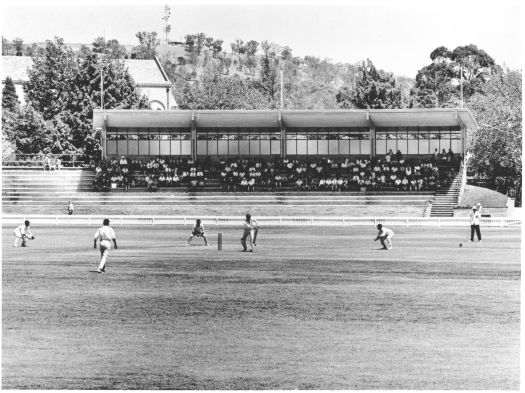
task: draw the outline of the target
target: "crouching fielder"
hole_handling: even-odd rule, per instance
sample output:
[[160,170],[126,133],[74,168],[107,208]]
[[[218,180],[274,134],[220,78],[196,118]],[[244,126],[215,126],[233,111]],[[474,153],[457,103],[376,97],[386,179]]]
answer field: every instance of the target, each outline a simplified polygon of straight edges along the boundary
[[209,246],[204,230],[204,226],[201,224],[201,220],[197,218],[196,223],[196,225],[195,225],[191,234],[187,242],[188,247],[193,237],[203,237],[206,246]]
[[21,240],[21,246],[23,247],[27,247],[26,243],[26,239],[29,239],[34,240],[35,238],[33,234],[31,233],[30,228],[30,221],[26,220],[23,225],[21,225],[14,230],[14,234],[15,238],[14,243],[14,247],[18,247],[18,241]]
[[246,239],[249,238],[250,242],[250,252],[253,252],[254,238],[256,230],[257,232],[258,224],[256,220],[251,218],[251,214],[247,214],[246,217],[243,228],[245,230],[241,239],[241,243],[243,247],[243,251],[246,253],[247,249]]
[[109,220],[104,218],[103,222],[103,226],[98,229],[94,236],[94,248],[98,247],[97,246],[97,240],[100,240],[100,249],[101,257],[99,266],[98,273],[102,273],[105,272],[105,266],[111,247],[111,241],[113,241],[115,249],[118,249],[117,245],[115,233],[113,229],[109,225]]
[[[382,224],[378,224],[377,227],[378,231],[379,231],[377,236],[374,241],[380,240],[382,245],[383,245],[382,249],[392,249],[392,244],[391,240],[395,235],[395,233],[390,229],[382,226]],[[387,247],[386,243],[387,241],[388,245]]]

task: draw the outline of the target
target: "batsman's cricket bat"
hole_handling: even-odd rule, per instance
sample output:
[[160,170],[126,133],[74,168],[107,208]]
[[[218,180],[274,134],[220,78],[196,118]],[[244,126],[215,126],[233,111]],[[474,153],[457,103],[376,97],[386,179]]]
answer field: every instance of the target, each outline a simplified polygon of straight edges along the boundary
[[254,231],[253,244],[256,245],[256,243],[258,232],[258,227],[254,229]]

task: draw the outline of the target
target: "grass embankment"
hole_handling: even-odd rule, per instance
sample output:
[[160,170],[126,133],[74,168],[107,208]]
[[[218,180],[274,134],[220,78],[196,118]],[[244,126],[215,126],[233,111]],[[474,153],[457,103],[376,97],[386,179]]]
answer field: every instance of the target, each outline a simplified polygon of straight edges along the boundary
[[460,205],[461,208],[470,208],[480,202],[484,208],[503,208],[507,207],[507,203],[508,197],[505,195],[489,189],[470,185],[466,185],[465,189]]

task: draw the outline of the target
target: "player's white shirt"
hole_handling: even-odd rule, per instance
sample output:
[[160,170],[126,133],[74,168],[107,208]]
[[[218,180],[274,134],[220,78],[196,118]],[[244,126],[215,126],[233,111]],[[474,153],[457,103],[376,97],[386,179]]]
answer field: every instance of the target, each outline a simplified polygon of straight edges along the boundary
[[395,235],[394,231],[391,230],[391,229],[384,227],[383,226],[379,234],[380,238],[381,237],[385,236],[390,237]]
[[29,236],[27,237],[32,237],[32,234],[29,227],[26,227],[25,225],[21,225],[15,229],[14,232],[15,236],[20,237],[21,237],[24,235]]
[[244,222],[244,229],[245,231],[249,231],[256,228],[257,226],[257,221],[255,219],[251,219],[250,222]]
[[470,219],[471,225],[479,225],[480,223],[480,221],[481,215],[479,211],[475,211],[477,212],[472,211],[470,214]]
[[111,227],[107,226],[101,226],[97,231],[94,236],[95,241],[96,239],[100,240],[100,244],[105,246],[106,247],[110,247],[111,245],[111,240],[116,238],[114,230]]

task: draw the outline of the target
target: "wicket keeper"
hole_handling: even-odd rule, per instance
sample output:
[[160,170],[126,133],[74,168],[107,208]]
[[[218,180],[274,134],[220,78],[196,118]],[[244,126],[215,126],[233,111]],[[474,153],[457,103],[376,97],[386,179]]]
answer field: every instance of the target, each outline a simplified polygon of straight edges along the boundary
[[204,226],[201,224],[201,220],[197,218],[196,223],[196,225],[195,225],[191,234],[187,242],[187,246],[189,246],[191,241],[194,237],[201,237],[203,238],[205,242],[205,246],[209,246],[204,230]]

